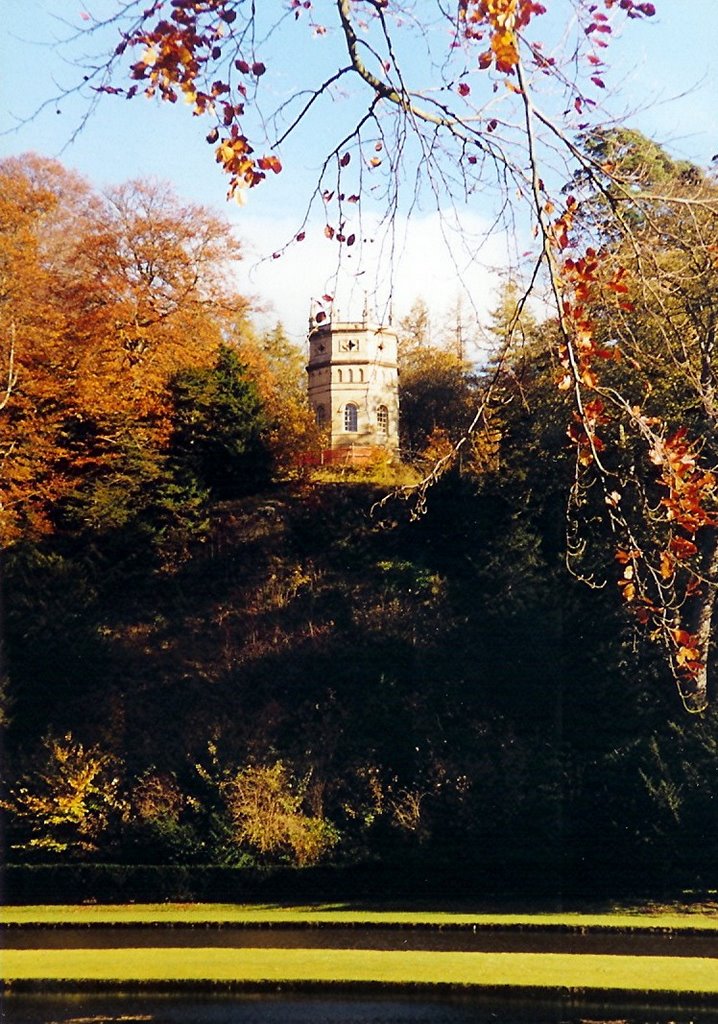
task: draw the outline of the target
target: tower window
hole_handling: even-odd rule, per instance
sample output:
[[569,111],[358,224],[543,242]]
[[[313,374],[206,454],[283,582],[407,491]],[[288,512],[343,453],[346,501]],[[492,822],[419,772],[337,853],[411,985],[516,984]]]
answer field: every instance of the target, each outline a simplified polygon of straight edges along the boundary
[[315,412],[316,422],[317,426],[321,428],[325,425],[326,419],[326,410],[324,405],[317,405]]
[[344,416],[344,428],[346,432],[357,432],[358,428],[358,409],[356,405],[352,403],[348,403],[345,407]]
[[377,426],[379,432],[385,435],[389,434],[389,416],[387,407],[382,405],[377,409]]

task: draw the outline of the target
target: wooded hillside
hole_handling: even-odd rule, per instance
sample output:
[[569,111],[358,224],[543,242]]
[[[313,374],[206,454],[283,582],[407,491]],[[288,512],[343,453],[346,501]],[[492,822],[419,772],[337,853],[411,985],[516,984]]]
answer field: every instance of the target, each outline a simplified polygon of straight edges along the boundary
[[[303,401],[301,360],[280,332],[256,332],[246,302],[226,285],[234,244],[210,215],[140,182],[101,197],[55,164],[32,158],[2,164],[2,318],[14,355],[3,432],[5,653],[6,857],[14,861],[92,861],[133,864],[424,864],[428,869],[472,868],[505,884],[542,876],[587,887],[714,884],[718,834],[712,790],[718,758],[715,710],[686,716],[659,648],[636,644],[636,626],[624,614],[628,562],[614,559],[601,495],[587,488],[579,520],[565,517],[576,465],[565,431],[571,415],[543,343],[555,325],[513,318],[513,341],[500,364],[474,369],[429,344],[404,345],[405,443],[421,468],[457,440],[461,416],[492,389],[479,427],[413,516],[410,503],[388,496],[404,469],[379,467],[369,474],[310,475],[297,470],[297,454],[319,443]],[[680,374],[664,373],[650,397],[667,417],[691,410]],[[648,502],[663,493],[658,471],[630,469]],[[615,474],[630,464],[632,448],[620,435]],[[638,310],[631,321],[636,338],[648,336]]]

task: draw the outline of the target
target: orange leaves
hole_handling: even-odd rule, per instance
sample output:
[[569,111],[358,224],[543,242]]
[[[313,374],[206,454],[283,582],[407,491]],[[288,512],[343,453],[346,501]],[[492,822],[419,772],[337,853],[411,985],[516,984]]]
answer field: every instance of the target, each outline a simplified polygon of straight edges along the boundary
[[241,206],[246,199],[243,189],[256,185],[265,175],[259,170],[251,156],[252,151],[246,138],[239,134],[235,137],[223,139],[216,150],[216,159],[230,177],[230,185],[228,191],[228,198],[234,198]]
[[696,635],[681,628],[670,630],[670,636],[674,646],[674,656],[679,672],[690,677],[696,676],[703,666],[700,643]]
[[[559,282],[563,293],[561,314],[565,340],[559,347],[560,370],[557,385],[560,390],[567,390],[573,386],[597,389],[600,382],[595,360],[613,360],[616,351],[597,344],[590,308],[601,280],[603,261],[597,252],[589,246],[583,256],[578,258],[566,257],[561,265]],[[589,466],[604,446],[597,429],[610,421],[603,401],[597,398],[591,401],[580,403],[567,433],[576,446],[579,464]],[[559,251],[569,244],[568,232],[578,205],[573,197],[569,197],[564,212],[553,223],[549,238]]]
[[682,559],[689,558],[697,554],[698,550],[697,546],[691,540],[677,535],[671,539],[669,547],[671,553]]
[[252,155],[252,149],[246,137],[240,133],[236,126],[233,126],[231,135],[221,140],[216,149],[216,159],[230,177],[230,184],[227,198],[233,198],[242,206],[246,199],[244,190],[249,187],[253,187],[266,177],[265,171],[271,171],[277,175],[283,169],[280,160],[274,155],[264,156],[255,161]]
[[258,160],[258,166],[265,171],[269,170],[276,174],[280,174],[282,167],[280,160],[274,155],[263,157]]
[[580,465],[588,466],[593,462],[596,454],[604,449],[604,444],[598,434],[598,428],[610,422],[603,402],[599,397],[580,406],[580,411],[576,411],[573,416],[573,422],[569,425],[567,433],[572,442],[576,445]]
[[[239,30],[230,28],[239,16],[234,5],[227,0],[172,0],[170,17],[152,20],[163,5],[155,4],[145,12],[139,28],[125,37],[116,52],[121,53],[128,47],[141,48],[141,57],[130,67],[130,77],[143,86],[133,85],[126,93],[129,99],[141,89],[147,97],[157,96],[173,104],[179,97],[192,106],[194,115],[214,114],[218,124],[231,131],[229,137],[222,139],[215,152],[217,161],[230,178],[228,196],[244,203],[246,188],[254,187],[266,177],[266,172],[280,173],[280,159],[272,155],[253,160],[252,148],[238,120],[244,115],[248,89],[244,82],[233,83],[225,67],[217,75],[227,34]],[[237,57],[231,66],[242,75],[259,80],[268,70],[262,60]],[[220,128],[215,126],[206,136],[211,145],[219,140]],[[234,89],[241,95],[240,103],[228,98]]]
[[616,561],[623,567],[621,576],[618,581],[618,585],[623,599],[628,603],[634,602],[638,594],[637,585],[637,562],[642,556],[642,552],[637,549],[628,550],[618,549],[615,554]]
[[573,196],[569,196],[566,202],[566,207],[563,213],[553,221],[550,227],[550,239],[556,248],[560,251],[568,247],[570,240],[570,233],[573,227],[574,216],[577,206],[576,200]]
[[481,53],[478,59],[479,69],[486,69],[494,65],[499,72],[509,75],[513,72],[519,60],[518,43],[518,34],[522,28],[526,27],[533,16],[545,13],[543,5],[532,0],[460,0],[459,9],[459,18],[463,25],[465,38],[481,40],[488,30],[489,48]]
[[[688,441],[686,428],[681,428],[668,438],[656,440],[651,450],[651,460],[661,468],[661,482],[668,492],[661,503],[667,511],[668,518],[692,537],[702,527],[709,526],[718,527],[718,519],[711,507],[715,507],[718,496],[716,489],[716,479],[714,473],[702,469],[699,465],[696,445]],[[676,537],[676,543],[690,544]],[[680,556],[685,557],[685,546]]]
[[[661,603],[657,604],[645,595],[645,585],[641,578],[641,571],[646,569],[645,553],[637,549],[627,550],[618,549],[614,556],[621,567],[621,574],[617,582],[623,601],[633,606],[636,619],[644,625],[652,622],[655,630],[655,636],[660,637],[670,650],[676,674],[688,680],[694,679],[704,667],[699,637],[676,622],[676,613]],[[661,555],[659,574],[665,584],[674,579],[675,561],[665,550]],[[691,590],[690,585],[686,589],[686,595],[690,596]]]
[[[509,75],[513,73],[519,61],[519,41],[522,30],[526,28],[534,17],[545,13],[546,7],[535,0],[459,0],[459,17],[466,39],[488,42],[488,47],[482,50],[478,58],[478,68],[485,70],[493,66],[498,72]],[[606,47],[605,38],[613,33],[607,15],[598,9],[598,2],[587,5],[590,20],[584,29],[585,35],[599,47]],[[629,18],[652,17],[655,13],[655,4],[628,0],[602,0],[606,9],[618,8]],[[540,67],[550,67],[552,60],[541,57],[539,44],[534,44],[534,58]],[[605,83],[598,74],[594,73],[591,80],[598,88],[605,89]],[[601,59],[592,55],[594,65],[601,65]]]

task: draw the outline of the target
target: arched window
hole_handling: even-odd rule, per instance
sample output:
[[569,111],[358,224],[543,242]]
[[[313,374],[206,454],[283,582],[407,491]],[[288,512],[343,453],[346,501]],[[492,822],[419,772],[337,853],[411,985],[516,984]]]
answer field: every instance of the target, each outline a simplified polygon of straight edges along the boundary
[[364,372],[362,368],[358,368],[358,379],[360,383],[364,383]]
[[353,383],[353,371],[352,369],[348,369],[348,381],[349,383]]
[[379,433],[386,435],[389,433],[389,416],[387,407],[382,405],[377,409],[377,425]]
[[315,412],[316,422],[317,426],[321,428],[325,425],[326,419],[326,410],[324,405],[317,405]]
[[338,384],[343,382],[343,377],[342,370],[338,368],[337,373],[337,380]]
[[344,416],[344,430],[347,432],[357,432],[358,428],[358,409],[356,405],[352,403],[348,403],[345,407]]

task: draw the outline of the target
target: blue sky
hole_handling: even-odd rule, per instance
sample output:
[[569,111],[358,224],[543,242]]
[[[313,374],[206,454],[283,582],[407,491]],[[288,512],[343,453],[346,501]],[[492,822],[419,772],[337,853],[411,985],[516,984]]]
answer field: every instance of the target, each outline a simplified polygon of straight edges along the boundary
[[[3,29],[0,50],[0,156],[31,150],[60,159],[99,187],[139,176],[169,180],[181,197],[221,209],[236,227],[248,253],[238,283],[267,308],[266,319],[282,319],[296,339],[303,334],[310,296],[337,290],[353,316],[364,292],[394,273],[394,312],[400,316],[419,295],[439,314],[460,297],[459,270],[480,314],[489,307],[496,288],[495,272],[506,260],[506,239],[497,231],[476,257],[460,251],[454,264],[446,249],[445,229],[436,210],[424,205],[409,226],[403,215],[397,216],[395,259],[377,245],[365,247],[365,262],[360,268],[358,251],[336,282],[336,246],[325,241],[320,230],[308,231],[307,241],[279,260],[271,260],[271,252],[295,232],[316,178],[325,139],[359,108],[348,94],[338,96],[314,117],[304,134],[281,150],[285,171],[252,191],[247,207],[225,203],[226,183],[204,138],[207,127],[179,102],[174,108],[138,98],[131,102],[106,97],[73,139],[88,102],[82,95],[51,103],[25,125],[19,122],[77,79],[76,60],[89,51],[88,44],[64,45],[72,24],[83,24],[81,0],[1,0]],[[657,16],[645,22],[628,22],[611,42],[604,77],[610,110],[668,145],[673,153],[706,164],[718,150],[718,0],[655,0]],[[335,33],[315,37],[304,24],[290,22],[267,48],[272,55],[274,76],[269,86],[278,98],[293,85],[335,70],[342,56]],[[462,227],[480,238],[490,212],[480,197],[461,213]],[[100,18],[116,8],[115,0],[86,0],[86,7]],[[315,0],[316,17],[331,26],[331,0]],[[560,36],[563,22],[546,18],[546,35]],[[433,0],[413,0],[417,13],[433,8]],[[266,11],[287,6],[278,0],[261,0]],[[549,7],[570,10],[570,0],[553,0]],[[370,213],[365,234],[372,234]]]

